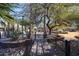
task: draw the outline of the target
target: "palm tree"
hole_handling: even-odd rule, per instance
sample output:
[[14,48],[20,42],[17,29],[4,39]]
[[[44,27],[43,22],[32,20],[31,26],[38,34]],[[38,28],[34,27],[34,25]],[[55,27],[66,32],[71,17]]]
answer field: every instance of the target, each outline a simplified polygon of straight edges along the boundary
[[7,21],[13,21],[10,19],[15,19],[12,17],[13,16],[9,14],[11,13],[8,13],[12,11],[13,13],[12,7],[13,8],[15,4],[2,3],[0,5],[0,17]]
[[9,29],[10,23],[11,25],[14,21],[14,16],[13,18],[11,14],[9,13],[11,12],[15,12],[13,10],[14,6],[15,8],[17,4],[13,4],[5,3],[0,3],[0,18],[1,18],[7,22],[7,31],[9,36]]

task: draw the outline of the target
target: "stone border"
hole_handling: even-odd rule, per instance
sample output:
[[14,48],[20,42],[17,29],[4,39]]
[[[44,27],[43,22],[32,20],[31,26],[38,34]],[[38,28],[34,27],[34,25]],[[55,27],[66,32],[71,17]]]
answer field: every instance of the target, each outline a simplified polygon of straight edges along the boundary
[[33,43],[33,41],[29,39],[27,40],[26,40],[22,42],[17,42],[13,43],[9,42],[0,42],[0,46],[3,48],[13,48],[23,46],[27,46],[31,43]]

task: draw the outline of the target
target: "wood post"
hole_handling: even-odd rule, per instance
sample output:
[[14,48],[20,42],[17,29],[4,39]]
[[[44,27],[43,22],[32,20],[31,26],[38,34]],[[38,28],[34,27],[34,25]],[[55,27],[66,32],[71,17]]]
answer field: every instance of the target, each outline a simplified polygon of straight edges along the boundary
[[66,56],[70,56],[70,41],[66,40],[65,41],[65,54]]

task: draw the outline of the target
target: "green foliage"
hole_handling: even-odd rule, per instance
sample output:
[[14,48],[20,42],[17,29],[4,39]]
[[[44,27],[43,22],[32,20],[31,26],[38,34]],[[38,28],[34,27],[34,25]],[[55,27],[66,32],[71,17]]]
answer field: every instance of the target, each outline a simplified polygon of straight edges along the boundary
[[26,20],[22,20],[21,19],[20,24],[24,26],[28,26],[34,23],[33,22],[33,21],[28,20],[30,21]]
[[4,18],[2,19],[8,22],[12,23],[16,20],[14,18],[10,13],[10,12],[14,12],[13,9],[14,8],[18,5],[17,4],[13,4],[5,3],[0,3],[0,18]]
[[[70,26],[70,23],[72,26],[71,21],[73,21],[79,19],[79,4],[72,4],[62,3],[58,3],[56,4],[52,4],[49,9],[49,15],[52,15],[49,17],[54,19],[53,20],[58,24],[59,24],[59,25],[54,24],[55,25],[56,25],[57,28],[63,28],[64,26],[64,28],[68,26]],[[53,25],[54,22],[53,22],[50,24],[49,22],[50,29]],[[61,25],[62,26],[58,26],[60,25]]]
[[21,33],[18,31],[11,31],[10,37],[12,38],[12,41],[17,40],[18,40],[19,37]]

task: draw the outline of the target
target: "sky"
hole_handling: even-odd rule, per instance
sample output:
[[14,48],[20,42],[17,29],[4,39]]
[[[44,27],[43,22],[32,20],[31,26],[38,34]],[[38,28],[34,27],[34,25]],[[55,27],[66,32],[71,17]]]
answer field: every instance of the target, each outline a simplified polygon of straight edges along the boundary
[[[11,12],[12,15],[14,15],[17,19],[22,19],[22,16],[24,13],[23,14],[24,10],[27,12],[28,12],[28,9],[29,7],[27,3],[19,3],[18,7],[13,9],[14,12]],[[27,15],[26,15],[27,18]],[[24,6],[25,6],[25,7]],[[25,9],[26,8],[26,9]],[[15,12],[15,13],[14,12]]]

